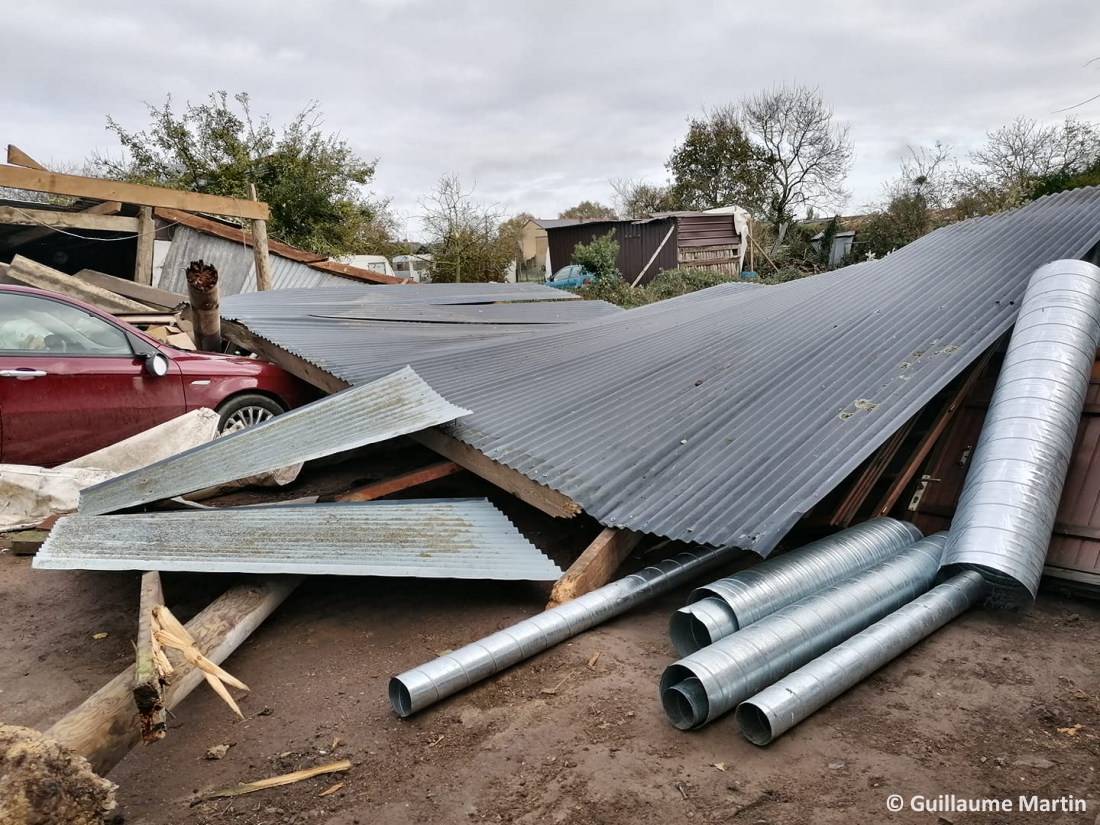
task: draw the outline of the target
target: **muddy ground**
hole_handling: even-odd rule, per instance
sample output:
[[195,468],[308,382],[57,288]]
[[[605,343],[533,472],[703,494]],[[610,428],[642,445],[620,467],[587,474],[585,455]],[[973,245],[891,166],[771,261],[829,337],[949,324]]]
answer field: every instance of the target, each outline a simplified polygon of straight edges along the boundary
[[[539,611],[549,595],[547,585],[320,578],[307,581],[225,664],[253,690],[241,698],[241,722],[203,685],[175,711],[166,740],[134,751],[112,772],[124,820],[135,825],[297,823],[324,825],[423,822],[609,823],[700,823],[1049,822],[1100,824],[1100,603],[1047,591],[1024,617],[976,611],[964,616],[764,750],[746,743],[729,716],[696,733],[682,733],[667,724],[655,690],[661,671],[676,658],[666,634],[667,620],[689,587],[609,623],[405,721],[393,714],[385,693],[388,677]],[[29,559],[2,553],[0,557],[0,722],[44,728],[132,662],[139,573],[32,571]],[[886,797],[896,793],[906,797],[1074,797],[1088,801],[1087,814],[890,813]],[[349,758],[352,770],[246,796],[192,804],[196,793]],[[552,523],[502,500],[535,542],[566,562],[583,545],[594,525]],[[167,602],[183,618],[190,616],[235,580],[228,575],[165,574]],[[425,493],[483,492],[457,475]],[[345,486],[360,475],[328,469],[325,483]],[[325,492],[315,475],[284,494]],[[214,745],[231,746],[221,761],[203,758]]]

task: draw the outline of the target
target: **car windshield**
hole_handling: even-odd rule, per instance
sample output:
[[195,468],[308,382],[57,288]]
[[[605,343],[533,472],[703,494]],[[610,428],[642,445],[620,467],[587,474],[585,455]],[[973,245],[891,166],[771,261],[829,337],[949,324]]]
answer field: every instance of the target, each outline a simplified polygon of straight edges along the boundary
[[69,304],[32,295],[13,293],[0,293],[0,350],[6,351],[95,354],[100,355],[132,355],[130,344],[124,332],[100,318]]

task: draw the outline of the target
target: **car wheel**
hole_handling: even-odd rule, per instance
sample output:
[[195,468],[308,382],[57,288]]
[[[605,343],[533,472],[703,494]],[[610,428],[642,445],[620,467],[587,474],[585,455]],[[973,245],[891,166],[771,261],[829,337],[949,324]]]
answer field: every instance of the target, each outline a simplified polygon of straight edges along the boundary
[[234,397],[224,403],[216,410],[220,417],[218,431],[220,435],[231,433],[262,423],[285,412],[285,408],[278,402],[267,396],[256,394],[247,394]]

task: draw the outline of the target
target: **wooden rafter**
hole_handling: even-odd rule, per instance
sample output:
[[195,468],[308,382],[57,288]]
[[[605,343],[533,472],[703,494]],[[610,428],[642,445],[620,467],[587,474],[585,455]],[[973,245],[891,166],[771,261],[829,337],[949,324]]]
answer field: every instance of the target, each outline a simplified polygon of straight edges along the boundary
[[611,579],[618,568],[641,541],[643,534],[620,528],[604,528],[553,587],[548,609],[555,607],[601,587]]

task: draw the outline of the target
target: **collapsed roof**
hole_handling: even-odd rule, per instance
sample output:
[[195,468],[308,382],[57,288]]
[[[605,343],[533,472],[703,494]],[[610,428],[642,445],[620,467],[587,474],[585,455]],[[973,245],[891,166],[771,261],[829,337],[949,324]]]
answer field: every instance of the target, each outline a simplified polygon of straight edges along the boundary
[[[886,257],[776,287],[728,284],[648,306],[567,324],[511,325],[507,334],[474,323],[454,337],[454,325],[336,319],[305,311],[277,292],[235,296],[223,301],[223,313],[260,337],[349,383],[368,382],[407,364],[449,400],[474,412],[444,430],[487,456],[572,499],[601,523],[714,546],[736,545],[766,556],[798,520],[1012,325],[1029,275],[1040,264],[1063,258],[1095,259],[1100,233],[1100,189],[1084,188],[1042,198],[1024,208],[945,227]],[[400,288],[371,287],[372,296]],[[404,346],[393,346],[393,334],[403,335]]]

